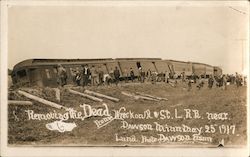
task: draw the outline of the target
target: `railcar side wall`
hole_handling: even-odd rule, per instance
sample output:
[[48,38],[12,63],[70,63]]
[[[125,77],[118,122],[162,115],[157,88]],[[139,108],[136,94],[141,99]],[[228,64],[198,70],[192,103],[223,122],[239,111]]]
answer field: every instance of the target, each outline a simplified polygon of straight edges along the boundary
[[35,85],[42,86],[57,86],[57,72],[56,65],[60,64],[66,69],[68,78],[67,79],[68,84],[74,84],[74,75],[76,70],[82,71],[82,65],[87,64],[90,68],[94,67],[98,70],[102,70],[106,75],[115,69],[117,66],[121,73],[121,77],[125,77],[129,76],[130,68],[132,68],[136,77],[139,75],[139,67],[142,67],[143,71],[146,72],[149,70],[164,74],[168,72],[172,74],[175,73],[180,76],[184,71],[186,76],[191,76],[192,73],[199,76],[204,75],[208,75],[212,74],[217,76],[222,74],[222,69],[218,67],[215,67],[200,63],[186,62],[172,60],[150,59],[114,59],[112,60],[101,60],[81,61],[77,60],[74,62],[67,62],[67,60],[59,60],[62,62],[50,62],[50,60],[44,60],[40,63],[34,62],[34,63],[30,60],[24,61],[13,68],[12,76],[13,84],[29,85],[31,86]]

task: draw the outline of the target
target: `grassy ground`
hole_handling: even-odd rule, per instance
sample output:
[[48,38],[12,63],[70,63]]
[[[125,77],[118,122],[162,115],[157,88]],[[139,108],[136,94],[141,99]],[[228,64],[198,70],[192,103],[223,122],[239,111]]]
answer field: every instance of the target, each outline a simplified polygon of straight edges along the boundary
[[[118,98],[121,100],[117,103],[108,100],[104,100],[110,110],[117,109],[123,107],[136,113],[141,113],[148,109],[150,110],[153,116],[153,111],[168,110],[172,113],[178,108],[178,114],[185,115],[184,109],[197,109],[204,119],[161,119],[157,118],[147,119],[126,119],[127,123],[140,124],[152,124],[154,127],[154,122],[161,124],[167,124],[171,126],[181,126],[182,124],[194,127],[203,127],[202,136],[212,138],[212,142],[193,142],[189,143],[185,142],[169,142],[141,143],[141,135],[157,137],[160,132],[153,130],[147,130],[125,129],[121,128],[121,120],[114,120],[99,130],[93,121],[102,117],[91,117],[83,121],[70,119],[66,122],[74,122],[78,125],[70,132],[61,133],[57,131],[51,131],[46,128],[45,125],[56,120],[41,121],[33,120],[29,120],[25,110],[33,110],[37,113],[46,113],[54,111],[64,113],[65,111],[52,108],[34,101],[34,106],[9,106],[8,113],[8,144],[33,145],[79,145],[83,146],[100,145],[163,145],[201,145],[208,146],[212,145],[217,146],[223,138],[226,146],[242,145],[246,145],[247,138],[246,133],[247,128],[246,125],[247,114],[246,99],[246,87],[237,88],[233,85],[228,86],[228,90],[223,90],[215,87],[210,90],[206,86],[200,90],[197,90],[194,84],[191,92],[186,90],[187,85],[179,83],[176,88],[167,84],[159,83],[155,85],[149,84],[124,84],[117,86],[112,86],[88,87],[88,89]],[[102,107],[101,103],[70,94],[65,87],[61,92],[61,100],[60,104],[67,107],[71,107],[81,112],[82,110],[79,105],[85,103],[97,108]],[[121,94],[121,91],[134,92],[143,92],[149,94],[168,98],[168,101],[161,101],[157,102],[144,100],[136,100],[130,97]],[[51,101],[56,102],[53,90],[47,88],[43,89],[37,88],[32,94],[37,95]],[[210,120],[206,118],[206,112],[217,113],[223,112],[228,113],[228,120]],[[221,134],[217,127],[222,125],[235,125],[236,129],[234,134]],[[137,142],[126,142],[116,141],[115,134],[124,137],[135,135]],[[9,93],[9,99],[27,100],[29,99],[16,95],[16,90]],[[205,132],[205,125],[217,125],[216,132],[212,133]],[[192,136],[192,133],[176,133],[171,132],[167,133],[162,133],[168,136],[180,134]],[[78,91],[83,91],[83,88],[77,88]],[[15,120],[14,113],[19,119]]]

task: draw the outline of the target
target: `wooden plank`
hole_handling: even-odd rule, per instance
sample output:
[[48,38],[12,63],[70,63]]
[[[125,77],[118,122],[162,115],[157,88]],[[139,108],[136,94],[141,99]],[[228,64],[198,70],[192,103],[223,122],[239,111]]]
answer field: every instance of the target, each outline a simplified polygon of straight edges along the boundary
[[124,95],[131,97],[133,97],[133,95],[129,93],[121,91],[123,92],[120,92]]
[[93,91],[85,90],[84,92],[88,94],[93,95],[99,97],[108,99],[112,101],[119,102],[119,99],[109,96],[99,93]]
[[12,100],[8,100],[8,105],[33,105],[33,102],[29,101],[24,101]]
[[137,94],[148,97],[159,100],[166,100],[167,101],[169,99],[165,98],[159,97],[147,94],[139,92],[136,92],[136,94]]
[[24,96],[28,98],[41,103],[55,108],[60,109],[67,109],[67,108],[63,106],[50,101],[44,99],[33,95],[23,91],[19,90],[18,91],[19,94]]
[[133,97],[135,99],[141,99],[153,101],[160,101],[152,98],[151,98],[143,96],[137,95],[130,93],[122,91],[121,93],[124,95],[131,97]]
[[95,101],[99,102],[103,102],[103,100],[99,98],[86,94],[76,91],[72,90],[73,89],[68,89],[69,92],[73,94],[79,95],[92,100]]
[[147,97],[138,95],[134,96],[137,97],[140,99],[148,100],[153,101],[159,101],[159,100]]

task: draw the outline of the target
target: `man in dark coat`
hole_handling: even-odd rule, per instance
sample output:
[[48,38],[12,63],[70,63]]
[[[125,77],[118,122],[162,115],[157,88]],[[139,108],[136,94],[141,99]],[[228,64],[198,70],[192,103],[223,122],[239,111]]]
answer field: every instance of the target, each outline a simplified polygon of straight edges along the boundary
[[192,79],[190,77],[188,80],[188,90],[186,91],[190,91],[192,88]]
[[89,81],[90,73],[90,69],[89,69],[87,64],[86,63],[83,67],[82,77],[83,79],[83,86],[87,86]]
[[208,81],[208,87],[210,90],[213,86],[214,80],[212,76],[213,75],[210,75]]
[[118,85],[120,76],[120,70],[119,72],[118,67],[115,67],[114,74],[115,81],[116,85]]
[[78,87],[79,85],[80,87],[81,78],[81,74],[78,67],[77,69],[76,67],[75,76],[75,81]]
[[103,85],[104,79],[104,73],[99,65],[98,70],[98,74],[99,82],[98,80],[99,84],[99,85]]
[[134,72],[132,68],[130,68],[130,77],[133,83],[135,76]]
[[67,84],[67,73],[65,68],[60,64],[58,64],[57,67],[58,81],[57,79],[58,84],[62,87]]

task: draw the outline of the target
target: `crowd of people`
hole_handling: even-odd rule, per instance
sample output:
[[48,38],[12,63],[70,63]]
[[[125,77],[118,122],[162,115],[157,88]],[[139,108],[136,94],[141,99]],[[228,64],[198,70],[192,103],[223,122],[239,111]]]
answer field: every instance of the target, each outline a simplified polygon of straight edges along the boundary
[[[151,82],[152,84],[156,84],[156,82],[164,82],[169,84],[175,88],[179,82],[187,85],[188,91],[195,87],[199,90],[207,84],[207,88],[212,89],[210,88],[217,87],[222,87],[222,89],[226,90],[229,84],[234,84],[238,87],[246,85],[246,78],[236,72],[235,75],[227,75],[215,76],[211,75],[207,78],[204,76],[198,76],[193,73],[191,76],[186,76],[184,71],[179,75],[175,73],[171,73],[167,71],[158,73],[149,69],[145,72],[140,66],[138,69],[138,75],[136,76],[133,68],[123,70],[124,75],[122,78],[121,73],[117,66],[115,69],[110,68],[108,73],[104,73],[104,72],[101,66],[92,66],[90,67],[86,64],[81,66],[81,68],[77,67],[72,70],[72,74],[74,83],[78,86],[87,86],[112,85],[110,84],[118,85],[121,80],[126,83],[131,82],[138,82],[142,83],[147,82]],[[57,81],[60,86],[63,86],[67,84],[67,78],[68,78],[66,70],[60,63],[57,67],[57,73],[58,77]]]
[[[232,75],[227,74],[223,74],[219,76],[217,76],[209,75],[209,78],[207,79],[207,84],[209,89],[212,89],[214,87],[223,88],[221,89],[226,90],[228,85],[236,85],[237,88],[241,86],[247,85],[246,84],[246,77],[244,77],[236,72],[235,75],[231,74]],[[189,92],[192,88],[192,84],[191,86],[192,81],[196,83],[197,82],[195,82],[198,78],[197,89],[201,89],[204,85],[206,81],[203,77],[194,77],[197,79],[189,79],[188,84],[188,90]]]

